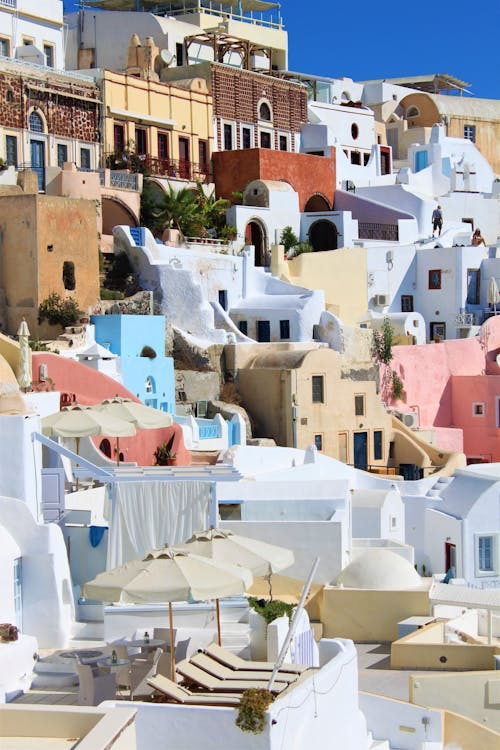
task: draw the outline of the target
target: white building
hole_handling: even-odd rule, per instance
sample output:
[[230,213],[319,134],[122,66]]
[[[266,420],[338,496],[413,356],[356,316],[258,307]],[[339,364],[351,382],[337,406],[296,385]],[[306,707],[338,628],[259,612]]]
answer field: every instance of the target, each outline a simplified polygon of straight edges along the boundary
[[12,2],[3,2],[0,6],[0,55],[29,63],[33,63],[55,69],[64,70],[63,9],[63,0],[16,0]]

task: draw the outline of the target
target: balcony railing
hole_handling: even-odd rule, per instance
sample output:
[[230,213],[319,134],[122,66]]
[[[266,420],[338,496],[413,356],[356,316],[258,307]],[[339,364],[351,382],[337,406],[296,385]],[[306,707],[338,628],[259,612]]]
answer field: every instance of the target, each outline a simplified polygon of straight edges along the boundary
[[17,0],[0,0],[0,6],[3,6],[16,9],[17,5]]
[[153,175],[158,177],[182,179],[206,183],[210,182],[210,163],[201,164],[185,159],[174,160],[176,159],[154,157],[146,154],[144,155],[112,152],[104,155],[104,162],[106,167],[116,170],[128,170],[133,173],[137,172],[149,176]]
[[473,313],[463,311],[455,315],[455,326],[463,328],[469,328],[475,325],[475,317],[474,313]]
[[372,222],[364,222],[358,221],[358,235],[359,239],[383,240],[396,242],[399,241],[399,228],[397,224],[388,224]]

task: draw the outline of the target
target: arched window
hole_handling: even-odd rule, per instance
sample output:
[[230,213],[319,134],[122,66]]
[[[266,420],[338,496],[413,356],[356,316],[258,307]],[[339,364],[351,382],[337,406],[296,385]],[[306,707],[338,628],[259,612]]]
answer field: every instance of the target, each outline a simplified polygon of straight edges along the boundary
[[411,105],[406,111],[406,115],[407,119],[412,118],[419,117],[420,115],[420,111],[418,107],[414,105]]
[[271,111],[270,107],[266,102],[262,102],[259,107],[259,118],[260,120],[270,122],[271,120]]
[[349,91],[343,91],[341,97],[341,102],[344,103],[351,101],[351,95]]
[[354,140],[358,138],[359,132],[359,128],[357,124],[356,123],[352,123],[351,128],[351,135]]
[[42,117],[35,111],[32,111],[29,117],[29,130],[33,132],[42,133],[44,132],[44,125]]
[[150,376],[149,375],[146,379],[145,384],[145,390],[146,394],[151,394],[155,392],[155,384],[154,379]]

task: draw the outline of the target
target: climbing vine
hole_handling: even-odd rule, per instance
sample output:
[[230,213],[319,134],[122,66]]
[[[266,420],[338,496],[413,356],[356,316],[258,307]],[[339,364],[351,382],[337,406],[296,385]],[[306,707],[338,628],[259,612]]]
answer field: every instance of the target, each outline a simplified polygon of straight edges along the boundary
[[274,699],[272,694],[267,689],[257,689],[251,688],[242,693],[238,709],[238,715],[235,723],[242,731],[249,732],[256,734],[260,733],[264,730],[265,724],[265,716],[267,709]]
[[381,329],[373,330],[372,349],[372,356],[380,369],[381,385],[381,390],[384,400],[388,401],[393,400],[398,400],[404,398],[404,385],[397,372],[390,367],[393,357],[392,348],[394,344],[394,330],[390,322],[389,318],[385,317],[382,324]]

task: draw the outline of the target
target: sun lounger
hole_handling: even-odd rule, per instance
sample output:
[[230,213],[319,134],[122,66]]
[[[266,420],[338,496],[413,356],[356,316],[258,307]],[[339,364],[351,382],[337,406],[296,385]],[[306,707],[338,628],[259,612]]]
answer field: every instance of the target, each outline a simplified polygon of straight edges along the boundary
[[[202,653],[198,653],[193,655],[189,660],[191,664],[193,664],[219,679],[256,680],[261,680],[268,681],[271,675],[270,671],[233,670],[206,654]],[[284,682],[288,684],[296,680],[297,674],[277,672],[276,681],[280,682]]]
[[231,694],[217,695],[213,693],[194,693],[186,688],[175,683],[168,678],[162,675],[158,675],[147,680],[148,685],[162,695],[168,697],[171,701],[179,703],[192,705],[196,704],[217,705],[226,705],[237,706],[240,701],[240,694]]
[[[258,680],[219,679],[213,676],[186,660],[184,660],[176,665],[177,672],[190,682],[208,691],[225,692],[242,692],[248,689],[253,688],[268,689],[268,680]],[[287,683],[275,683],[272,688],[271,692],[275,693],[279,693],[289,686]]]
[[[276,665],[272,662],[252,661],[247,661],[236,655],[224,648],[212,642],[205,650],[205,653],[228,667],[238,672],[239,670],[256,671],[272,671]],[[308,669],[308,665],[300,665],[285,663],[280,666],[280,672],[288,672],[300,674]]]

